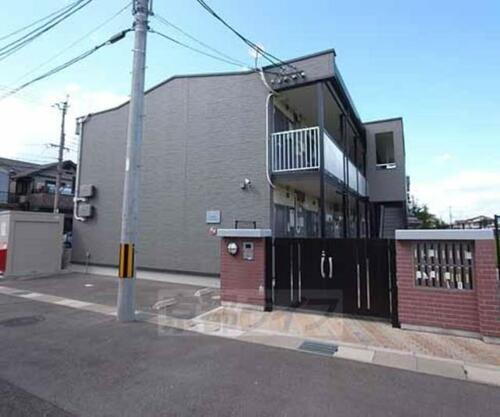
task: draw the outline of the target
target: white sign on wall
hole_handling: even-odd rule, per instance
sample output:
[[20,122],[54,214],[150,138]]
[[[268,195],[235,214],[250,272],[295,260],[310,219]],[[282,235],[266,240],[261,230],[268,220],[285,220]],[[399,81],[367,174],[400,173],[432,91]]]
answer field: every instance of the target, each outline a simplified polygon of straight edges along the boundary
[[206,211],[206,223],[209,224],[220,224],[221,222],[221,214],[220,210],[210,210]]
[[5,237],[7,233],[7,224],[6,222],[2,222],[0,225],[0,235],[1,237]]

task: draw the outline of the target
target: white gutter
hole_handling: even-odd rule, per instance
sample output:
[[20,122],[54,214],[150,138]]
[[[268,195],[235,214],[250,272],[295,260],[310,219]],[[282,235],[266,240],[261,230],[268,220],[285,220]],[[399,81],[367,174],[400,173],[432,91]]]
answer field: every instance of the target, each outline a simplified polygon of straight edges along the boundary
[[75,190],[75,194],[73,200],[74,204],[73,209],[73,217],[77,220],[83,222],[87,219],[78,216],[78,203],[82,201],[86,201],[86,199],[79,197],[80,174],[82,155],[82,144],[83,136],[84,124],[88,119],[91,115],[88,115],[77,119],[77,125],[79,125],[79,129],[78,131],[79,135],[78,152],[77,165]]

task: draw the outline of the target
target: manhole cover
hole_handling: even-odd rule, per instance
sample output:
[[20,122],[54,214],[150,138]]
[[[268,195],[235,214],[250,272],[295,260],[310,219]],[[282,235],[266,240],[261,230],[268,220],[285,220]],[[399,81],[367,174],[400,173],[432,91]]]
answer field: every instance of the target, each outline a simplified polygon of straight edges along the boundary
[[332,356],[338,351],[338,346],[333,344],[323,343],[311,341],[304,341],[299,347],[298,349],[304,351],[328,356]]
[[2,321],[0,321],[0,325],[2,325],[6,327],[12,327],[23,326],[32,325],[42,321],[45,319],[44,316],[38,315],[36,316],[27,316],[14,318]]

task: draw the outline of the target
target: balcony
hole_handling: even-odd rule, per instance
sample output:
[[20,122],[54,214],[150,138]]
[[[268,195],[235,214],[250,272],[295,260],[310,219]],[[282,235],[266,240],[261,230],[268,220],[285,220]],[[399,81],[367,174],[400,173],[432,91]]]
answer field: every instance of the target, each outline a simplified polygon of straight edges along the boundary
[[[318,126],[307,128],[280,132],[272,134],[271,143],[271,168],[273,174],[278,174],[304,172],[312,172],[319,171],[320,165],[320,130]],[[342,183],[347,183],[350,189],[363,197],[367,196],[367,184],[366,179],[353,162],[349,160],[328,133],[324,130],[324,162],[326,172]],[[347,170],[347,178],[344,178],[344,174]]]
[[[30,210],[47,209],[52,209],[54,205],[54,200],[55,194],[47,192],[34,192],[36,193],[29,194],[25,196],[19,196],[19,201],[22,202],[28,203],[29,208]],[[73,207],[73,196],[71,195],[61,194],[59,197],[59,207],[61,211],[71,211]]]

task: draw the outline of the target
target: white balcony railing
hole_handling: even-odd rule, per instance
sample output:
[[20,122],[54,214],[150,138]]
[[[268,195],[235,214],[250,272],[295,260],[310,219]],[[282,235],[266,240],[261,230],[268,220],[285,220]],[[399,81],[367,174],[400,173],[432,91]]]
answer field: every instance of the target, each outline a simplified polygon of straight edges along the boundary
[[[280,132],[272,134],[271,143],[271,152],[272,172],[277,173],[319,169],[319,145],[320,147],[319,127],[313,127]],[[344,164],[347,160],[348,170],[347,186],[363,196],[367,196],[367,183],[365,178],[356,166],[348,159],[344,158],[344,153],[326,131],[324,133],[324,147],[325,169],[331,174],[342,182],[344,182]]]
[[272,135],[271,154],[273,172],[282,172],[313,169],[319,169],[319,127],[312,127],[275,133]]

